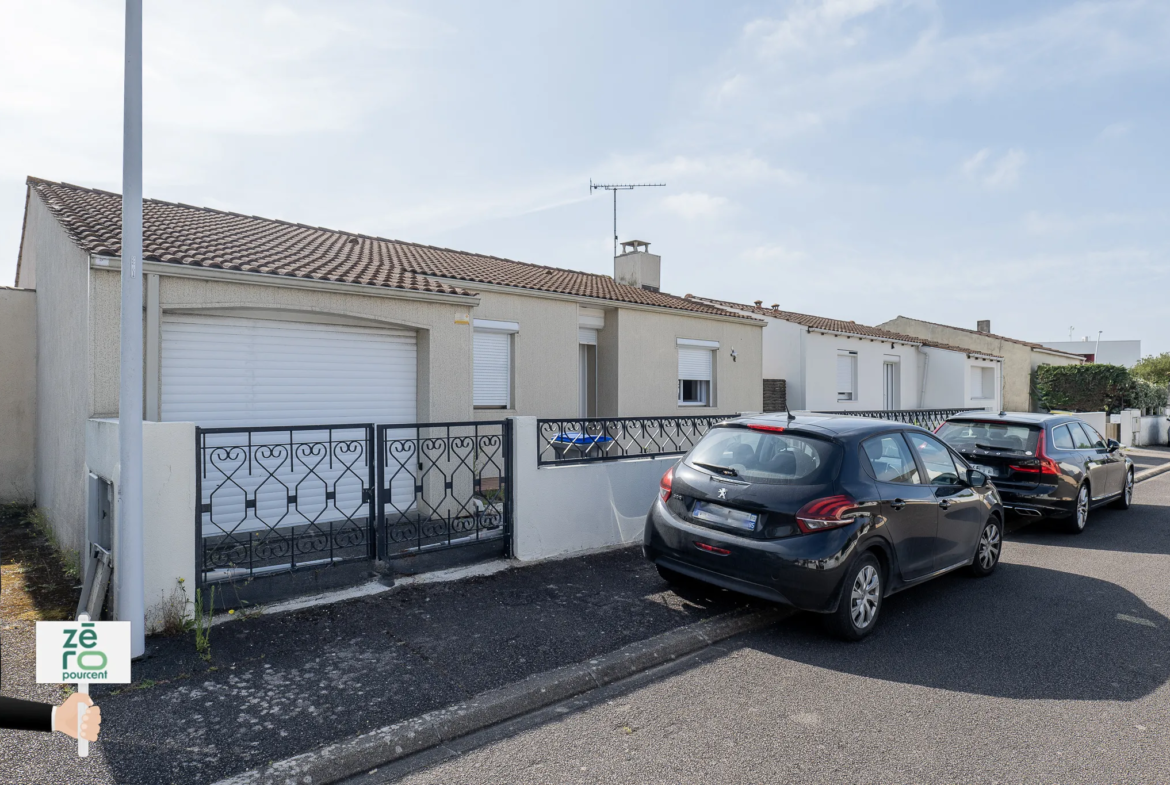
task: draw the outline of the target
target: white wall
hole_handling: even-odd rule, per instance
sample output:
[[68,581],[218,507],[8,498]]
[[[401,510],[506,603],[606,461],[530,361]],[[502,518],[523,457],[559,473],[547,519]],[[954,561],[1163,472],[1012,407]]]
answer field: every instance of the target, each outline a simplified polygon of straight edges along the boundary
[[[143,455],[144,585],[148,633],[156,629],[161,606],[177,587],[179,578],[183,578],[188,600],[194,600],[195,574],[195,426],[191,423],[165,422],[143,422]],[[85,464],[88,471],[117,485],[120,472],[117,420],[91,419],[86,424]],[[116,596],[119,574],[117,563],[119,549],[118,502],[116,498],[112,512],[115,521],[113,548],[115,567],[112,578],[113,615],[117,618]]]
[[1095,340],[1081,341],[1069,341],[1043,342],[1044,346],[1061,351],[1077,354],[1096,354],[1095,363],[1113,364],[1131,368],[1141,360],[1141,340],[1103,340],[1098,344]]
[[1091,425],[1096,431],[1104,437],[1106,433],[1106,425],[1108,417],[1106,412],[1079,412],[1072,415]]
[[36,291],[0,287],[0,502],[33,503],[35,498],[36,429],[36,377],[37,373],[36,328]]
[[[918,369],[919,355],[915,346],[900,343],[803,331],[801,337],[805,362],[804,399],[799,408],[817,411],[856,410],[878,410],[886,408],[884,400],[884,361],[897,358],[900,368],[900,394],[899,409],[918,408]],[[839,351],[857,351],[857,387],[855,401],[837,401],[837,359]]]
[[1144,416],[1140,419],[1139,439],[1139,446],[1156,445],[1167,445],[1170,440],[1170,418],[1164,415]]
[[680,456],[651,459],[634,459],[576,465],[538,467],[536,417],[515,417],[514,421],[513,491],[515,495],[513,530],[513,556],[519,560],[528,561],[596,550],[640,541],[643,536],[645,519],[656,495],[661,478]]

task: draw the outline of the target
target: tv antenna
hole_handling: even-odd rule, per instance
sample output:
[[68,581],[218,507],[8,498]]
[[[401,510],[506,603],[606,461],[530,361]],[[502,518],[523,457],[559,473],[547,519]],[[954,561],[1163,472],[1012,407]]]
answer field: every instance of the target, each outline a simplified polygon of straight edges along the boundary
[[630,190],[641,187],[664,187],[665,183],[618,184],[609,184],[593,183],[590,178],[590,194],[595,190],[607,190],[613,192],[614,257],[618,256],[616,252],[618,243],[617,222],[617,191]]

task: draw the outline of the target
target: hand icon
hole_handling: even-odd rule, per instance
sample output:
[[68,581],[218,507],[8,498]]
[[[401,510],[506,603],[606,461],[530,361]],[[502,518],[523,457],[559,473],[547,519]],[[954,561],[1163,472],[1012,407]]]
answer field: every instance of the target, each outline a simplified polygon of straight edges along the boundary
[[54,730],[60,731],[73,738],[78,738],[78,712],[84,708],[85,712],[81,726],[81,738],[87,741],[96,741],[100,731],[101,717],[101,709],[94,705],[92,699],[86,694],[74,693],[62,704],[57,708],[54,717]]

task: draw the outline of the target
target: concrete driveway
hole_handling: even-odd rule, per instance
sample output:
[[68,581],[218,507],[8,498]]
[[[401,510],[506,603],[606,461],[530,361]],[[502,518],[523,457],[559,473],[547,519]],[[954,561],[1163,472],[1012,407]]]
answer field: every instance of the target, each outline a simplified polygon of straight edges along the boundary
[[[602,695],[586,707],[405,776],[407,783],[903,783],[1156,783],[1170,780],[1170,473],[1138,485],[1134,509],[1094,511],[1085,534],[1073,537],[1039,523],[1012,533],[999,571],[983,581],[956,574],[890,598],[881,629],[867,641],[852,645],[825,638],[815,617],[800,614],[772,629],[740,638],[724,655],[622,693]],[[363,783],[396,781],[404,768],[362,778]]]

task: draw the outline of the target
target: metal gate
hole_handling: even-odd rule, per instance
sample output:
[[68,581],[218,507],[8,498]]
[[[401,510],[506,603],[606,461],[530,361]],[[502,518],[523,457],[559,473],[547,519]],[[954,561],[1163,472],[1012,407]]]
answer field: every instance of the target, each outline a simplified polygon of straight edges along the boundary
[[[232,599],[220,592],[216,603],[260,602],[317,588],[355,583],[368,575],[373,560],[388,562],[392,572],[411,573],[509,555],[511,536],[511,430],[509,421],[397,424],[349,424],[196,429],[196,579],[199,587],[220,583],[233,586]],[[322,572],[320,567],[346,567]]]
[[511,538],[511,438],[510,421],[498,421],[381,425],[377,427],[378,559],[390,562],[394,572],[414,573],[509,554]]

